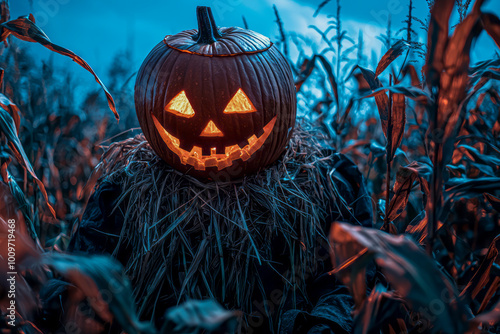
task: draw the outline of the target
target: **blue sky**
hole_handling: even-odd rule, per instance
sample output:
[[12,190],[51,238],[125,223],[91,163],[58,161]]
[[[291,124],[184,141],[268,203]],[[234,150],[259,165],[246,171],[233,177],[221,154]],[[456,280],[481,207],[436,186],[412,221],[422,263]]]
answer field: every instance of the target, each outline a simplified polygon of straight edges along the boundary
[[[33,13],[38,23],[53,41],[74,51],[88,61],[93,68],[104,76],[113,56],[119,51],[130,47],[133,52],[134,64],[138,68],[147,54],[165,35],[196,27],[195,7],[199,5],[212,6],[218,26],[242,26],[242,15],[245,15],[251,29],[268,36],[275,40],[278,33],[273,12],[272,5],[276,4],[282,17],[286,30],[299,32],[316,40],[318,36],[307,26],[314,24],[324,28],[328,22],[327,14],[335,14],[335,0],[328,4],[316,18],[312,16],[321,0],[180,0],[166,0],[162,1],[144,0],[139,1],[125,0],[31,0],[10,0],[12,17]],[[341,0],[344,27],[355,39],[360,29],[364,30],[366,47],[380,53],[383,44],[375,36],[384,32],[387,16],[391,13],[394,32],[399,29],[407,12],[408,0]],[[473,55],[473,59],[477,60],[491,57],[495,50],[494,44],[489,37],[483,34]],[[414,0],[414,15],[422,19],[427,15],[426,0]],[[500,0],[490,0],[485,9],[500,14]],[[49,53],[37,46],[32,48],[33,52],[45,58]],[[67,66],[67,61],[56,56],[54,60],[61,66]]]

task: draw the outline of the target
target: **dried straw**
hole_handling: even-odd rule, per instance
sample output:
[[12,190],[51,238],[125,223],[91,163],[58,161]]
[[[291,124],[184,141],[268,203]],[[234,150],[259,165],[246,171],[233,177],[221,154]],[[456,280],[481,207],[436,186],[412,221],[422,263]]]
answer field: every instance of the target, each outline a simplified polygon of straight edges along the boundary
[[[156,156],[142,134],[109,146],[98,168],[101,175],[97,185],[108,182],[120,185],[123,190],[115,211],[120,209],[125,221],[114,255],[130,254],[125,270],[132,281],[139,310],[143,317],[159,317],[167,307],[190,298],[200,299],[215,298],[226,307],[241,310],[247,315],[255,311],[254,300],[268,300],[269,286],[278,287],[285,297],[280,305],[273,307],[279,310],[286,299],[289,307],[294,307],[298,300],[307,300],[306,279],[315,274],[325,257],[319,259],[318,247],[325,240],[329,223],[346,210],[331,175],[332,167],[340,158],[324,145],[326,138],[323,133],[302,122],[295,130],[288,149],[279,161],[255,175],[248,176],[237,182],[203,182],[175,171]],[[280,313],[275,311],[273,317]]]

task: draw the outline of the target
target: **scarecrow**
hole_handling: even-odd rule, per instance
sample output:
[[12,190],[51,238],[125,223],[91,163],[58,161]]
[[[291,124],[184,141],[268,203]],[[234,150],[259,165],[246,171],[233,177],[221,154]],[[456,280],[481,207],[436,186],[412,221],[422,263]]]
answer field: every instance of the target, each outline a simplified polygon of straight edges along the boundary
[[144,134],[109,145],[94,173],[100,177],[70,244],[70,252],[110,253],[123,264],[133,285],[137,306],[142,318],[161,323],[166,309],[189,299],[215,299],[226,308],[240,311],[240,332],[257,333],[283,332],[340,333],[350,332],[352,303],[347,291],[328,273],[331,269],[327,234],[332,221],[341,220],[367,226],[371,225],[371,204],[360,173],[352,162],[329,147],[327,138],[319,129],[304,121],[296,121],[296,101],[294,81],[287,60],[267,37],[246,29],[217,27],[209,7],[197,7],[198,29],[185,31],[165,38],[151,51],[138,73],[135,90],[136,112]]

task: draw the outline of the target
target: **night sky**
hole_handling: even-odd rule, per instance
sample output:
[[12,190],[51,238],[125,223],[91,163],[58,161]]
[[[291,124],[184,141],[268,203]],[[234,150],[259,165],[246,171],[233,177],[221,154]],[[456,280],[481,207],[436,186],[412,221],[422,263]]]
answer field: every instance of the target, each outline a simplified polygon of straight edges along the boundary
[[[76,52],[89,62],[92,67],[106,79],[106,72],[114,56],[117,52],[129,49],[133,52],[133,63],[137,70],[148,52],[166,35],[189,29],[196,28],[195,8],[199,5],[207,5],[212,7],[218,26],[243,26],[242,15],[245,16],[250,28],[276,40],[278,32],[272,7],[273,3],[278,7],[287,31],[295,31],[319,41],[319,35],[307,26],[314,24],[320,27],[327,27],[328,15],[335,13],[335,0],[330,2],[316,18],[312,16],[321,0],[208,0],[198,1],[190,0],[160,1],[144,0],[140,1],[122,0],[10,0],[11,14],[13,18],[30,13],[34,14],[37,22],[53,41]],[[385,0],[380,1],[366,0],[341,0],[343,25],[353,39],[357,39],[359,28],[364,32],[366,55],[371,55],[371,48],[379,55],[382,49],[382,44],[375,36],[385,32],[387,16],[391,13],[394,33],[402,27],[408,4],[406,0]],[[492,57],[494,53],[493,42],[484,32],[473,52],[473,61]],[[419,18],[425,20],[427,13],[427,5],[425,0],[414,0],[414,15]],[[55,56],[56,65],[70,68],[77,73],[84,73],[78,66],[69,66],[68,60]],[[43,59],[51,54],[39,46],[32,46],[32,53]],[[500,9],[500,0],[490,0],[484,8],[498,13]],[[416,25],[415,30],[422,34],[420,40],[424,42],[424,32]],[[458,20],[455,14],[454,21]]]

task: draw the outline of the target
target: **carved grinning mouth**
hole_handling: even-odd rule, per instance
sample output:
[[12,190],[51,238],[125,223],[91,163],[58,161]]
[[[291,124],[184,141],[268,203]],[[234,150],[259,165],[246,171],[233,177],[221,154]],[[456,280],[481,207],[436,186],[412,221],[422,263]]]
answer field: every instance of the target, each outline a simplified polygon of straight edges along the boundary
[[167,132],[154,115],[151,115],[153,119],[156,128],[161,137],[170,150],[176,154],[180,159],[182,164],[187,164],[193,166],[195,170],[203,171],[208,167],[216,167],[219,171],[232,165],[233,161],[240,159],[246,161],[251,157],[253,153],[260,149],[269,136],[273,129],[277,118],[277,115],[268,123],[263,127],[264,133],[257,137],[255,134],[248,138],[248,144],[241,149],[238,145],[234,145],[225,147],[225,154],[216,154],[216,149],[212,147],[210,155],[202,155],[202,148],[198,146],[194,146],[190,152],[180,148],[180,140]]

